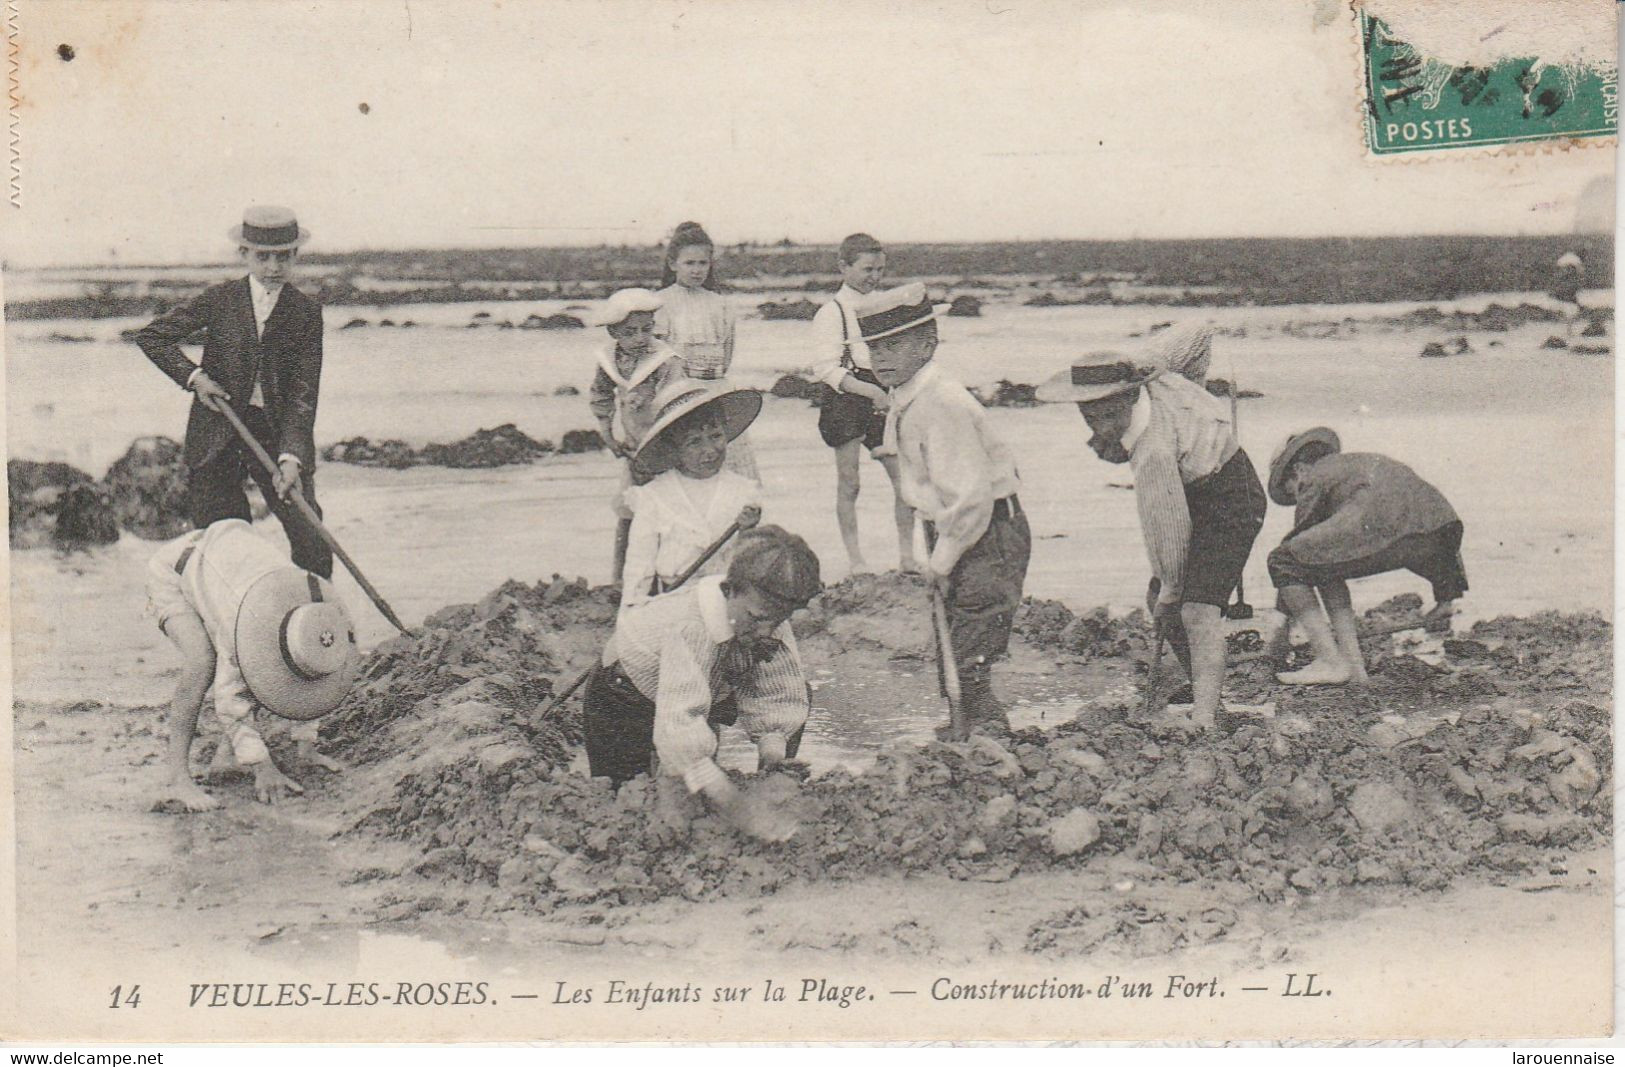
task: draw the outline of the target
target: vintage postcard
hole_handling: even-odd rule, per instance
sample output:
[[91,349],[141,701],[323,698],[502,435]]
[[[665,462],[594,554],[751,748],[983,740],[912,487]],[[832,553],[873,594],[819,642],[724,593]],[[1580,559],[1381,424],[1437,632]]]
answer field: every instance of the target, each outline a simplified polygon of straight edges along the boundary
[[998,1041],[1547,1040],[1612,1033],[1616,9],[1606,0],[1547,3],[1291,0],[1233,2],[642,0],[5,3],[9,89],[3,274],[10,622],[2,1035],[9,1041]]

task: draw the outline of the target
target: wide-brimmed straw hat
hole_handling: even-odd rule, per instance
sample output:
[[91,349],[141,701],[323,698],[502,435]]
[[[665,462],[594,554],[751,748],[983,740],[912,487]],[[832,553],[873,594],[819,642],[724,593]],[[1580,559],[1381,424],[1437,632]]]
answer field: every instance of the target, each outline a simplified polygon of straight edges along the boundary
[[1041,402],[1060,403],[1086,403],[1100,400],[1136,388],[1157,375],[1158,368],[1144,365],[1121,353],[1113,351],[1098,351],[1083,356],[1068,368],[1057,373],[1039,385],[1035,391],[1035,398]]
[[677,439],[673,429],[680,420],[703,410],[712,410],[720,420],[730,442],[740,436],[759,415],[763,402],[763,393],[754,389],[718,387],[715,383],[679,378],[663,386],[651,403],[657,417],[644,436],[633,462],[641,473],[652,477],[675,467],[678,457]]
[[310,232],[299,225],[292,209],[271,205],[255,205],[245,209],[242,223],[229,230],[230,239],[242,246],[268,251],[285,250],[299,247],[310,239]]
[[946,315],[952,306],[946,303],[935,304],[927,297],[925,286],[920,283],[911,283],[872,294],[857,306],[856,311],[861,340],[866,343],[903,333]]
[[1340,439],[1336,432],[1326,427],[1316,427],[1289,437],[1276,451],[1270,462],[1268,485],[1268,494],[1275,503],[1282,506],[1291,506],[1296,504],[1295,494],[1289,494],[1285,485],[1286,476],[1294,461],[1310,446],[1317,446],[1328,454],[1341,452]]
[[591,325],[605,327],[619,324],[634,312],[655,312],[663,306],[663,298],[654,291],[644,288],[626,288],[613,293],[591,314]]
[[359,660],[353,625],[346,609],[334,596],[330,584],[299,568],[290,566],[266,573],[252,583],[242,600],[235,623],[237,657],[244,680],[256,700],[269,711],[285,718],[302,721],[317,718],[334,709],[351,690]]

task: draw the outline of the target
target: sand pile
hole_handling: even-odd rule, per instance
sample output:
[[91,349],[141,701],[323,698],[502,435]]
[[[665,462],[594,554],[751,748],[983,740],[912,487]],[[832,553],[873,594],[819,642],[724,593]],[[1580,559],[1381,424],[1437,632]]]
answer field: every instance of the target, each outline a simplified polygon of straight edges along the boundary
[[[683,842],[664,841],[654,828],[652,788],[635,781],[618,794],[566,767],[576,711],[555,724],[537,725],[532,709],[561,682],[565,651],[598,647],[613,614],[613,593],[559,580],[530,587],[511,582],[481,602],[438,613],[419,638],[383,646],[367,663],[363,683],[328,728],[363,767],[356,830],[411,841],[425,851],[415,868],[444,906],[465,907],[458,883],[484,885],[481,907],[543,909],[588,899],[607,903],[765,893],[790,883],[902,871],[1001,881],[1025,871],[1080,867],[1100,853],[1132,854],[1168,879],[1231,881],[1267,900],[1361,882],[1440,888],[1471,871],[1528,872],[1554,861],[1553,850],[1592,846],[1609,832],[1611,630],[1600,617],[1551,614],[1481,624],[1452,640],[1444,665],[1396,654],[1373,664],[1375,684],[1367,693],[1283,690],[1260,664],[1233,672],[1233,684],[1277,701],[1275,718],[1254,720],[1229,736],[1134,720],[1133,707],[1097,707],[1057,730],[885,751],[862,774],[836,770],[811,780],[785,772],[745,780],[745,787],[799,813],[802,831],[783,846],[756,845],[703,816]],[[810,665],[929,640],[912,578],[859,576],[831,589],[797,624]],[[1096,656],[1134,656],[1145,640],[1137,619],[1074,614],[1055,602],[1029,601],[1023,608],[1018,641],[1074,647]]]
[[329,446],[321,452],[323,460],[394,469],[425,465],[463,469],[486,468],[529,463],[556,450],[551,442],[531,438],[510,423],[491,429],[480,429],[468,437],[449,444],[432,443],[416,450],[403,441],[392,438],[374,443],[366,437],[355,437]]

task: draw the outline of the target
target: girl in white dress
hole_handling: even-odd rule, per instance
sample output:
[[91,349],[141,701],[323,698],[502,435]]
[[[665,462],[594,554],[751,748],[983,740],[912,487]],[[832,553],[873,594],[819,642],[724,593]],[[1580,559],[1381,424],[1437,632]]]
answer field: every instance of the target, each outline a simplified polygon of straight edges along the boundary
[[[636,605],[669,588],[734,523],[744,530],[754,527],[760,518],[760,488],[755,482],[724,467],[731,445],[760,412],[763,397],[759,391],[730,389],[711,383],[680,379],[669,384],[655,400],[657,416],[634,460],[635,471],[651,480],[629,492],[628,499],[634,513],[624,572],[621,607]],[[695,576],[725,573],[731,554],[731,543],[711,558]]]
[[[664,261],[660,310],[656,316],[656,335],[681,355],[688,378],[724,382],[734,360],[735,318],[715,280],[715,249],[711,238],[697,222],[683,222],[673,233]],[[761,483],[753,452],[748,439],[740,439],[729,448],[728,469]]]

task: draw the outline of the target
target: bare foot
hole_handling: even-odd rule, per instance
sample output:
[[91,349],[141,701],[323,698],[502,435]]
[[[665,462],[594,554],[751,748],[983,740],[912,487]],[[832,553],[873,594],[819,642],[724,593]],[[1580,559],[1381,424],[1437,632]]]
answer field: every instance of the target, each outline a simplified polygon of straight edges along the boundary
[[919,573],[921,569],[919,562],[915,559],[911,557],[905,557],[900,560],[899,569],[902,573],[911,574]]
[[1438,604],[1423,616],[1423,626],[1426,631],[1432,633],[1448,633],[1451,629],[1453,617],[1456,613],[1456,607],[1453,601],[1446,601]]
[[1318,660],[1297,671],[1277,673],[1276,678],[1279,683],[1289,685],[1345,685],[1351,680],[1351,671],[1346,665]]
[[296,757],[301,764],[322,769],[334,774],[342,774],[348,771],[349,767],[342,762],[327,756],[316,749],[314,745],[301,743],[296,746]]
[[213,779],[219,776],[227,775],[242,769],[236,760],[232,747],[228,741],[222,739],[217,743],[210,761],[204,772],[205,779]]
[[861,557],[853,557],[850,562],[849,572],[851,575],[866,574],[873,573],[866,560]]
[[302,787],[283,773],[268,759],[255,765],[255,796],[261,803],[273,804],[283,797],[304,793]]
[[186,812],[198,813],[218,809],[220,802],[203,791],[188,777],[185,781],[174,779],[167,781],[155,801],[154,810],[173,813],[177,807]]

